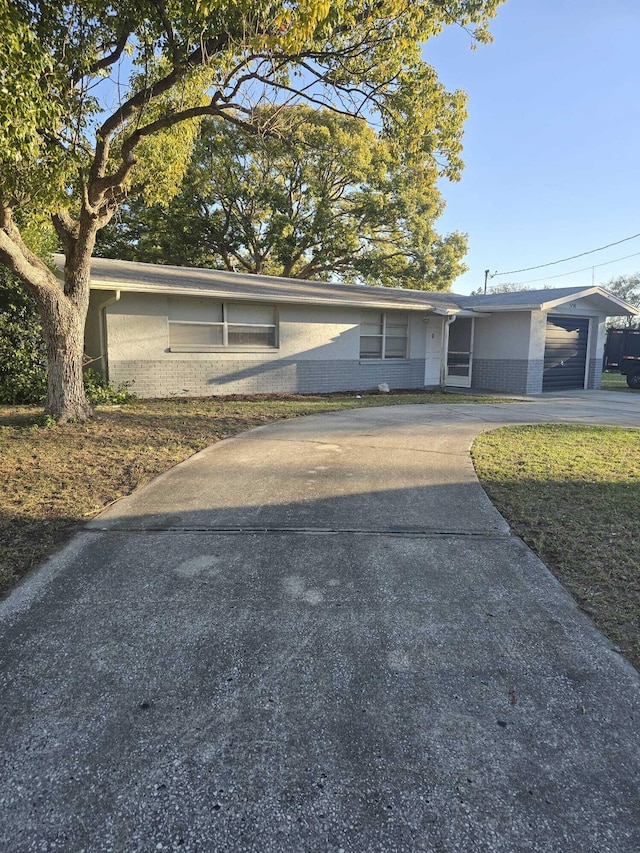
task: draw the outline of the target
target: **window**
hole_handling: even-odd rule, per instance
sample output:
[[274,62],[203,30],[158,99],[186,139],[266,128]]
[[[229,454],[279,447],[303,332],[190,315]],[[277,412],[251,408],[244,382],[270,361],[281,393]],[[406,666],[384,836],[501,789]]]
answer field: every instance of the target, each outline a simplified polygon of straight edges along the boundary
[[403,359],[407,357],[408,323],[408,314],[404,312],[381,312],[367,311],[362,314],[360,330],[360,359],[389,359],[396,358]]
[[239,350],[273,348],[277,347],[276,309],[272,306],[253,303],[223,303],[208,299],[188,298],[171,298],[169,300],[169,348],[176,351],[214,351],[222,349],[234,349]]

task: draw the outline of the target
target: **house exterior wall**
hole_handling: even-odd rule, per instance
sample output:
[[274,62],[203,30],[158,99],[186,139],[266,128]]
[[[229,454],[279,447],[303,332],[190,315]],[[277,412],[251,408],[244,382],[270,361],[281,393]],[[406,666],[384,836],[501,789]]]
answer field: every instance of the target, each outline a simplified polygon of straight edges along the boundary
[[[532,320],[530,311],[496,313],[485,318],[477,318],[475,322],[472,375],[472,388],[497,391],[504,393],[532,393],[529,389],[531,384],[536,381],[537,368],[532,369],[530,359]],[[541,367],[540,369],[540,388],[541,386]]]
[[[281,303],[278,307],[279,345],[277,349],[188,352],[172,351],[169,346],[169,298],[161,294],[122,292],[120,300],[115,302],[116,291],[93,291],[87,320],[85,350],[92,360],[99,357],[107,340],[108,377],[116,385],[132,381],[134,392],[143,397],[289,392],[306,393],[372,389],[384,381],[392,388],[438,387],[442,362],[444,318],[438,315],[410,311],[407,359],[363,359],[359,358],[361,309],[356,307]],[[542,388],[547,311],[504,311],[475,319],[472,388],[519,394],[541,393]],[[587,388],[599,388],[605,333],[605,316],[585,299],[562,305],[547,313],[563,316],[573,314],[591,319],[588,347]],[[101,370],[107,359],[93,361],[91,366]],[[100,307],[110,302],[104,310],[104,330]]]
[[85,327],[85,344],[84,348],[85,358],[88,362],[87,366],[104,375],[106,371],[106,361],[104,357],[101,312],[101,307],[106,301],[115,297],[115,292],[101,291],[91,291],[90,300]]
[[422,311],[409,313],[408,358],[379,360],[359,358],[361,312],[359,308],[289,304],[278,306],[279,347],[272,350],[228,350],[213,352],[176,352],[169,349],[168,298],[160,294],[122,293],[121,300],[106,308],[109,378],[115,384],[132,383],[132,390],[141,397],[200,396],[245,393],[316,393],[336,391],[372,389],[384,381],[392,388],[419,388],[425,385],[425,342],[427,333]]
[[588,345],[586,387],[592,389],[600,388],[602,361],[606,334],[605,329],[606,317],[590,304],[587,298],[574,303],[564,304],[550,311],[497,312],[489,317],[477,319],[475,324],[474,353],[472,383],[473,388],[499,391],[504,393],[537,394],[542,392],[547,321],[549,316],[573,316],[590,319],[590,329]]

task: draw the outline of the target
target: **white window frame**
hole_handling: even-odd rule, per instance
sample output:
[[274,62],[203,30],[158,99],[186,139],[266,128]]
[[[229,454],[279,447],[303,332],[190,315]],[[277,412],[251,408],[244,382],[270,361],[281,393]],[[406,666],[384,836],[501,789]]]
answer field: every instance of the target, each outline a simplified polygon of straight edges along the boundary
[[[271,324],[241,323],[227,321],[228,307],[228,302],[217,302],[221,305],[222,313],[222,322],[183,320],[172,320],[168,317],[169,352],[213,352],[232,351],[236,352],[245,351],[272,352],[279,348],[279,315],[277,307],[264,303],[251,302],[247,301],[246,305],[258,305],[273,308],[275,322]],[[171,324],[213,327],[222,327],[222,343],[209,345],[203,344],[197,344],[191,345],[187,344],[171,346]],[[274,345],[245,345],[229,344],[229,329],[234,327],[268,329],[273,329],[274,335]],[[235,301],[235,305],[243,303]]]
[[[387,322],[387,316],[389,312],[385,311],[376,312],[382,314],[382,332],[379,334],[362,334],[362,319],[360,323],[360,331],[359,342],[363,337],[370,338],[382,338],[381,356],[366,357],[360,353],[359,357],[361,361],[367,362],[384,360],[395,361],[407,360],[409,351],[409,340],[410,316],[407,311],[407,318],[405,344],[405,351],[403,356],[386,356]],[[389,337],[398,337],[392,335]]]

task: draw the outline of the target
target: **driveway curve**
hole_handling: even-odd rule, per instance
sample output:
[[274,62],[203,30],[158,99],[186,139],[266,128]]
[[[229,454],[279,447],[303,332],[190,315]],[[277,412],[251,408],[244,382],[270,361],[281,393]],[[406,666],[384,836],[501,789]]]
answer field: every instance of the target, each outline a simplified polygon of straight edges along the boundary
[[578,422],[640,426],[640,395],[588,392],[511,404],[388,407],[320,415],[269,425],[208,448],[103,513],[0,606],[0,849],[15,851],[402,851],[528,853],[630,853],[640,848],[639,678],[495,510],[476,480],[468,450],[479,431],[511,423]]

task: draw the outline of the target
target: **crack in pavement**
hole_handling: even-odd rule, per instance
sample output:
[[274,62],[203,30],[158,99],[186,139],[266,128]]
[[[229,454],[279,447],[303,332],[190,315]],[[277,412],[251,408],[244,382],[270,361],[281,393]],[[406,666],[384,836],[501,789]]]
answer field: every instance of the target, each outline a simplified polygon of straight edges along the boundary
[[466,531],[457,529],[406,528],[323,528],[267,526],[248,527],[244,526],[221,527],[211,526],[140,526],[131,525],[119,527],[83,527],[84,532],[93,534],[116,533],[146,533],[195,534],[250,535],[260,534],[327,535],[385,536],[426,538],[441,537],[455,537],[489,539],[498,539],[513,538],[510,532],[501,532],[493,530],[479,531]]

